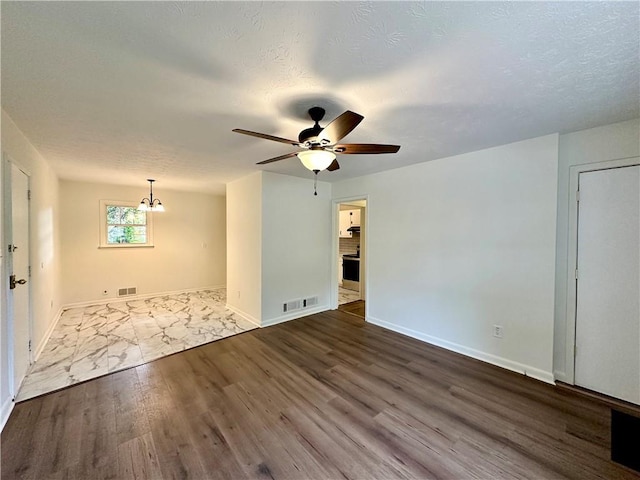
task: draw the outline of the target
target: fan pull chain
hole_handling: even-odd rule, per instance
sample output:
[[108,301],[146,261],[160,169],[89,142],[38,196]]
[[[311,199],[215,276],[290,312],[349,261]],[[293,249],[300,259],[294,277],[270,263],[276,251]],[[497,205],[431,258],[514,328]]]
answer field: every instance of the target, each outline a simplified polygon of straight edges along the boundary
[[317,177],[319,170],[314,170],[315,177],[314,178],[314,196],[317,196]]

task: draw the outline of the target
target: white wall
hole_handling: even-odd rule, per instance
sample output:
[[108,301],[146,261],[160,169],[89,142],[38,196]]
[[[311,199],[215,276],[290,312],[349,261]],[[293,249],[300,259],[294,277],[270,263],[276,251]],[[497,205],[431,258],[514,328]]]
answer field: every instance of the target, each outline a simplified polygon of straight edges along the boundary
[[[61,219],[63,304],[71,304],[103,300],[116,297],[118,288],[136,286],[139,295],[224,285],[226,276],[225,197],[205,194],[164,190],[160,180],[154,186],[154,195],[161,199],[167,211],[154,214],[154,248],[99,248],[99,200],[120,200],[138,203],[143,196],[148,197],[149,185],[142,179],[139,187],[132,187],[68,181],[60,181]],[[105,289],[109,292],[106,296],[102,293]]]
[[[550,135],[529,140],[371,175],[333,184],[333,199],[368,195],[367,257],[368,273],[367,320],[439,345],[551,382],[552,372],[558,135]],[[504,327],[504,339],[491,336],[494,323]]]
[[[30,186],[32,193],[30,208],[30,263],[32,267],[31,287],[32,301],[32,320],[33,324],[32,341],[36,351],[40,348],[54,322],[61,305],[60,276],[59,199],[59,186],[57,176],[47,163],[7,114],[2,110],[2,152],[6,153],[19,166],[30,174]],[[6,419],[8,395],[8,387],[6,317],[3,310],[2,327],[2,338],[0,366],[0,401],[2,426]],[[3,276],[3,291],[6,286]]]
[[[312,172],[309,179],[264,172],[262,190],[262,325],[272,324],[277,322],[328,309],[330,300],[331,272],[332,264],[336,262],[331,255],[332,239],[331,185],[325,182],[318,182],[317,187],[318,196],[314,196]],[[283,303],[312,296],[319,296],[318,307],[287,315],[283,311]]]
[[227,212],[227,306],[253,322],[259,325],[262,314],[261,296],[262,264],[262,172],[258,172],[241,179],[228,183],[226,190]]
[[559,140],[558,189],[556,283],[554,342],[554,374],[557,380],[572,381],[567,376],[567,358],[572,358],[567,353],[567,291],[569,216],[571,197],[569,189],[570,181],[570,167],[640,156],[640,118],[627,121],[567,134],[560,135]]
[[[330,185],[324,182],[318,182],[318,196],[313,196],[313,180],[294,177],[267,172],[259,172],[227,184],[227,269],[228,307],[261,326],[265,326],[310,314],[329,308],[332,239]],[[282,307],[284,302],[302,299],[311,296],[319,296],[318,306],[284,314]]]

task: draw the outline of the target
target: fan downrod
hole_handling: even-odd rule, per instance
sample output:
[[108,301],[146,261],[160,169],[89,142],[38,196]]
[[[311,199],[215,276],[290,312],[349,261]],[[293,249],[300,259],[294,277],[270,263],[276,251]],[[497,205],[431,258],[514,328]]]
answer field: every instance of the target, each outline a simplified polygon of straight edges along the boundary
[[325,114],[325,110],[323,108],[315,106],[316,107],[311,107],[308,111],[310,118],[316,123],[313,127],[305,129],[301,131],[298,137],[300,143],[304,143],[311,139],[315,137],[322,131],[322,127],[319,125],[319,121],[322,120]]

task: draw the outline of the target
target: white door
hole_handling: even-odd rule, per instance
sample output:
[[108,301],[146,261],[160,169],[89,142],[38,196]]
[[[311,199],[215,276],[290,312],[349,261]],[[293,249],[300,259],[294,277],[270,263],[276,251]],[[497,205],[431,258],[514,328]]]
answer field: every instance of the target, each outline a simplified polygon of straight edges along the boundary
[[575,383],[580,386],[640,405],[640,165],[621,168],[580,173],[579,179],[577,281]]
[[[12,163],[9,162],[10,170],[10,199],[7,203],[7,216],[10,220],[7,231],[8,270],[10,276],[14,276],[15,283],[13,288],[9,284],[8,302],[9,338],[11,339],[10,358],[12,362],[13,386],[13,395],[17,394],[18,389],[27,372],[30,362],[30,340],[31,336],[30,313],[29,256],[29,177]],[[8,279],[8,284],[13,283]]]

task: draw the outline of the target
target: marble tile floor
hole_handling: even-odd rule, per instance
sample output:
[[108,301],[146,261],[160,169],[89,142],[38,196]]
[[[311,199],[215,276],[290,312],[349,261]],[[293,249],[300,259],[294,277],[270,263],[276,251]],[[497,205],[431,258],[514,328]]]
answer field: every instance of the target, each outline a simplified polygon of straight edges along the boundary
[[15,401],[24,400],[113,372],[140,365],[162,357],[258,327],[225,308],[226,288],[139,299],[115,301],[111,303],[64,310],[42,353],[29,370]]
[[338,305],[341,305],[355,301],[360,300],[360,293],[356,291],[346,289],[342,287],[339,287],[338,296]]

